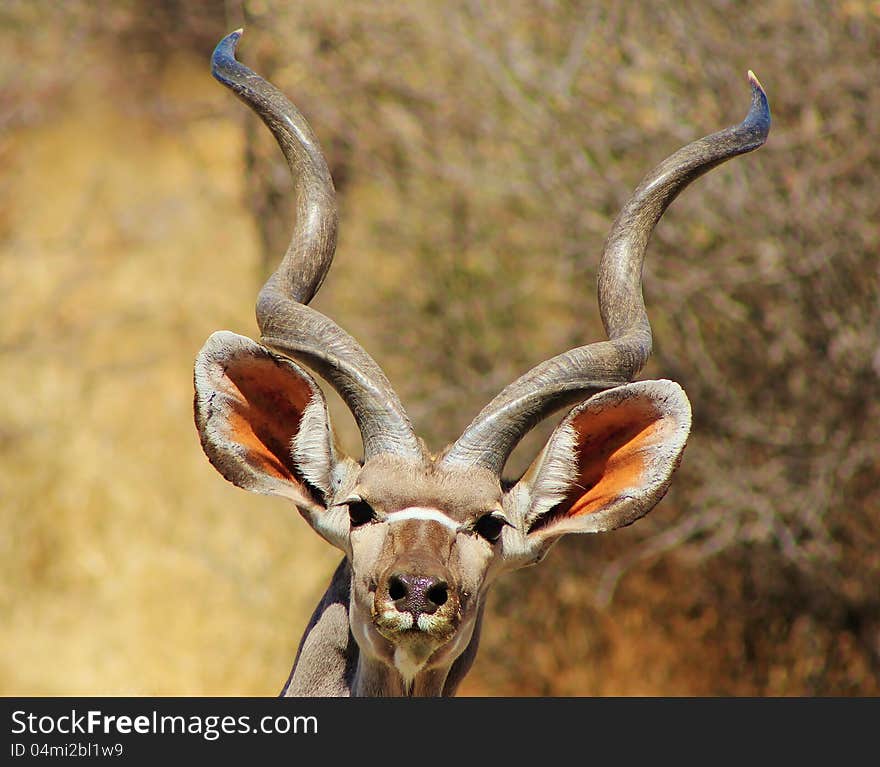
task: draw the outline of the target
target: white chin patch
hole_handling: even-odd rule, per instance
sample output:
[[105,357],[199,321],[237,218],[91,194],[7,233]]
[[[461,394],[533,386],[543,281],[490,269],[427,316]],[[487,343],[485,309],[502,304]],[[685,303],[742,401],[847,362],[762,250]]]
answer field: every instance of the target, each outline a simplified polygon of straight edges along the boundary
[[410,685],[417,674],[424,664],[425,657],[420,660],[415,658],[408,648],[396,647],[394,654],[394,663],[396,668],[403,678],[406,684]]

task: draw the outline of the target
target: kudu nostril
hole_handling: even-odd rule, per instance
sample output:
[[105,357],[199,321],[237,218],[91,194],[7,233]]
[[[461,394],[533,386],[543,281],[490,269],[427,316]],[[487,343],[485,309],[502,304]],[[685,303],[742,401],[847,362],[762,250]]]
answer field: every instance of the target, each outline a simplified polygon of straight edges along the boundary
[[389,588],[388,592],[391,599],[396,602],[403,599],[407,596],[408,589],[404,581],[399,576],[392,576],[389,580]]
[[426,595],[430,603],[434,604],[438,607],[443,605],[447,601],[448,597],[447,584],[441,581],[427,590]]
[[446,603],[449,597],[447,583],[440,578],[404,573],[391,575],[388,582],[388,594],[399,612],[409,612],[415,617],[421,614],[433,614],[441,606]]

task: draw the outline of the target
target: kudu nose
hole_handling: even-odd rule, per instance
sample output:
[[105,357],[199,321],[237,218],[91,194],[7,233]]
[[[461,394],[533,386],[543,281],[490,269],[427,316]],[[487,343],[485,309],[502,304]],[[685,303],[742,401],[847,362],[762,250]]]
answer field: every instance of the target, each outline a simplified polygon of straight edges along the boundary
[[388,590],[389,596],[398,611],[411,613],[415,619],[421,614],[434,614],[448,599],[448,584],[442,579],[437,577],[406,573],[397,573],[391,575],[388,582]]

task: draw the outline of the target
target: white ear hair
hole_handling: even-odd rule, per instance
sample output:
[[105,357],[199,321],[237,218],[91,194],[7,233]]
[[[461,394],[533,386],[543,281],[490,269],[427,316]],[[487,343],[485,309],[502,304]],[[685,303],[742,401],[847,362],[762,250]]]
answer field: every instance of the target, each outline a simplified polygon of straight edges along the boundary
[[535,521],[563,501],[578,476],[577,448],[578,436],[572,424],[567,421],[562,423],[548,441],[535,463],[537,474],[531,486],[531,495],[529,507],[524,520],[526,530]]
[[331,496],[333,483],[332,476],[333,468],[337,462],[326,405],[322,400],[315,398],[308,405],[303,412],[299,430],[293,439],[292,454],[295,463],[308,483],[322,492],[327,499]]

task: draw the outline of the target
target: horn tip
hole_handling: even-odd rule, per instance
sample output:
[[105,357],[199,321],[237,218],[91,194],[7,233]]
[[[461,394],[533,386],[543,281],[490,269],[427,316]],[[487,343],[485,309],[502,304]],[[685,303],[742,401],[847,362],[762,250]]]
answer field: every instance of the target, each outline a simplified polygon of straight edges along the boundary
[[211,59],[212,74],[220,81],[226,83],[228,79],[228,72],[238,65],[235,55],[235,51],[237,44],[243,33],[243,28],[238,28],[220,40],[214,50]]
[[755,143],[751,148],[755,148],[765,142],[770,132],[771,118],[769,103],[765,90],[755,74],[752,70],[748,70],[748,78],[752,91],[752,103],[748,114],[741,127],[747,130],[754,135]]
[[747,74],[748,79],[751,85],[764,93],[764,89],[754,72],[750,69]]

